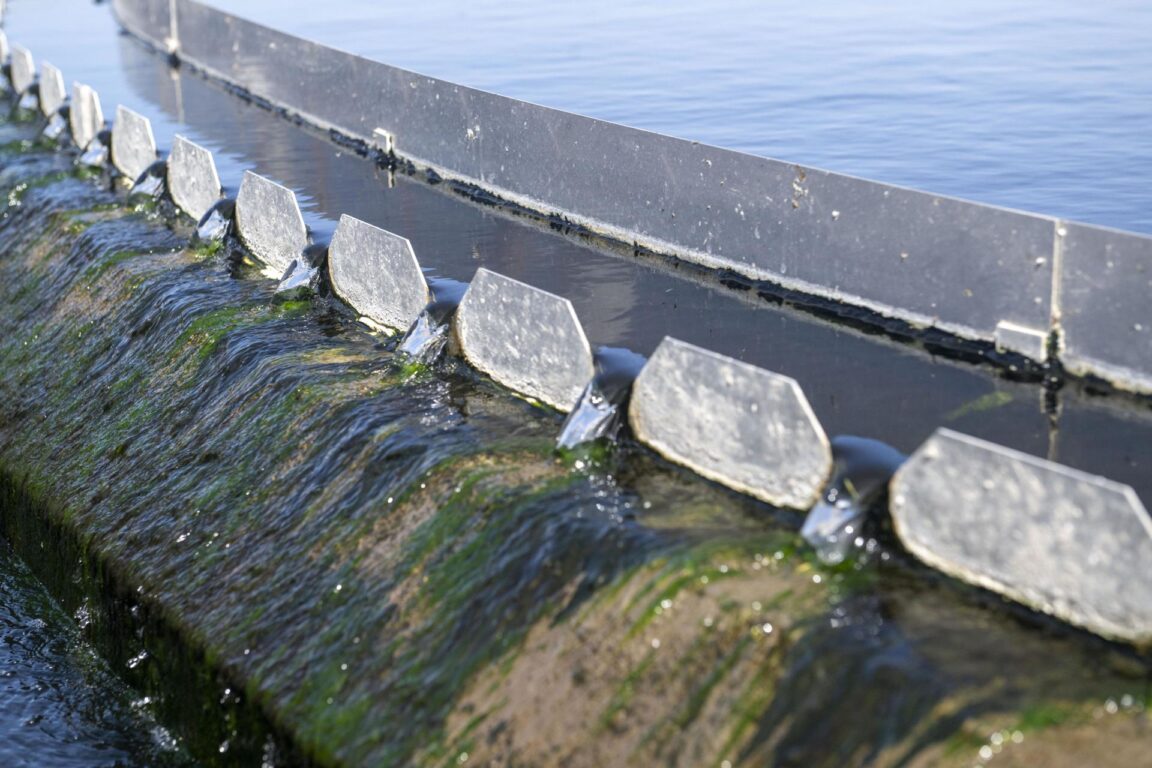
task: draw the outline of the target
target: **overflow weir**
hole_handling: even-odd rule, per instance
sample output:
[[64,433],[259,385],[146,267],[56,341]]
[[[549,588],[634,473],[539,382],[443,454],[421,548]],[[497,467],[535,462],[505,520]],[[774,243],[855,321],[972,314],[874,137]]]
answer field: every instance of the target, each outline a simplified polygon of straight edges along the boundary
[[[159,135],[134,105],[109,105],[79,82],[63,98],[60,71],[12,44],[0,177],[7,204],[0,226],[2,513],[4,533],[67,608],[104,616],[86,628],[203,763],[341,764],[969,765],[992,753],[1023,766],[1054,753],[1133,762],[1147,734],[1152,603],[1140,566],[1150,561],[1152,525],[1140,499],[1150,499],[1147,308],[1136,279],[1152,268],[1147,238],[934,197],[661,138],[631,150],[632,131],[517,103],[423,78],[400,100],[399,72],[267,30],[196,2],[115,2],[122,24],[183,65],[124,40],[145,98],[228,140],[256,124],[322,156],[320,167],[429,211],[426,227],[451,229],[479,216],[502,232],[507,251],[542,245],[559,274],[427,249],[351,195],[328,227],[300,211],[291,180],[246,171],[238,188],[222,188],[213,154],[189,139]],[[557,156],[546,179],[537,122],[568,138],[602,130],[604,158],[629,157],[630,199],[700,215],[733,192],[774,199],[783,183],[800,224],[749,209],[788,270],[732,254],[755,252],[718,212],[710,233],[601,199],[592,215],[588,165]],[[622,438],[555,447],[569,410],[599,396],[585,384],[610,380],[611,345],[631,347],[634,383],[602,403]],[[394,111],[350,120],[334,104],[293,102],[332,93],[301,76],[365,76]],[[938,315],[881,293],[904,289],[931,303],[977,255],[999,266],[966,302],[940,299]],[[835,534],[849,543],[833,559],[797,535],[809,508],[842,510],[861,507]],[[843,450],[848,434],[885,441],[884,467],[868,494]],[[518,169],[486,170],[502,109],[525,124]],[[445,323],[444,354],[413,358],[397,333]],[[454,115],[430,114],[427,92],[484,115],[453,139]],[[847,239],[879,237],[888,245],[853,254],[834,231],[857,217],[873,221]],[[651,174],[649,154],[680,170],[676,184]],[[726,183],[686,182],[699,160]],[[896,248],[894,272],[859,263]],[[935,254],[909,278],[906,264],[922,251]],[[623,276],[626,298],[597,292]],[[765,339],[739,333],[751,316]],[[602,268],[612,280],[579,277]]]

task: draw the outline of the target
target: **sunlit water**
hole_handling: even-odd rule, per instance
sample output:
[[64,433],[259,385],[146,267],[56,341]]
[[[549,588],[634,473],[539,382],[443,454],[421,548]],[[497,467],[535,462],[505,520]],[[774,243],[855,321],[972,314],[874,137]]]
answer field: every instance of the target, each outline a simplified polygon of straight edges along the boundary
[[172,737],[148,716],[148,702],[131,692],[83,640],[74,622],[53,601],[23,563],[16,558],[5,541],[0,538],[0,763],[7,768],[127,768],[183,764]]
[[[1062,2],[1013,7],[900,3],[866,11],[846,3],[811,7],[740,4],[700,7],[588,5],[542,9],[515,1],[484,9],[434,2],[398,8],[365,0],[326,5],[262,0],[233,8],[286,29],[434,75],[575,111],[749,151],[981,200],[1152,232],[1150,89],[1148,49],[1139,38],[1152,22],[1143,4],[1112,4],[1104,20],[1095,8]],[[1085,434],[1121,434],[1110,412],[1066,407],[1058,443],[1030,388],[1017,388],[900,352],[884,358],[834,329],[808,329],[788,315],[752,310],[720,293],[597,257],[484,214],[464,213],[423,190],[385,189],[320,140],[282,137],[292,127],[256,109],[220,106],[232,97],[185,81],[177,109],[163,99],[178,78],[116,36],[106,8],[72,0],[13,0],[10,11],[12,37],[100,90],[109,114],[119,101],[149,114],[163,147],[177,130],[216,149],[226,183],[234,189],[241,170],[251,164],[303,190],[310,225],[323,232],[340,212],[396,218],[379,222],[411,236],[422,257],[448,275],[467,280],[473,267],[504,258],[496,267],[563,293],[570,291],[595,342],[626,344],[646,352],[665,331],[657,313],[693,306],[694,341],[782,369],[802,359],[797,375],[829,429],[878,436],[909,449],[941,422],[1040,453],[1060,447],[1058,458],[1135,483],[1148,472],[1140,435],[1092,443]],[[1094,655],[1074,643],[1021,632],[1006,619],[977,639],[966,635],[984,616],[957,618],[952,600],[937,607],[916,598],[920,585],[886,583],[876,596],[841,605],[793,662],[779,698],[780,718],[795,723],[793,750],[815,749],[826,737],[821,724],[834,721],[848,742],[861,700],[883,695],[867,685],[887,658],[904,676],[913,703],[892,718],[908,728],[946,688],[968,686],[970,658],[985,676],[1015,669],[1023,687],[1040,673],[1011,658],[1011,650],[1032,642],[1034,664],[1059,650],[1061,662],[1045,665],[1075,681],[1097,679]],[[128,719],[121,730],[99,717],[85,721],[87,740],[72,741],[68,714],[53,723],[59,743],[78,744],[76,756],[114,742],[125,756],[151,744],[152,725]],[[42,619],[40,603],[4,596],[0,608]],[[882,377],[935,383],[911,396]],[[39,707],[39,691],[21,683],[18,708]],[[825,712],[794,719],[788,708],[814,700]],[[418,449],[447,438],[424,431],[406,438]],[[661,302],[640,301],[639,284],[660,284]],[[60,696],[85,696],[87,678],[73,677]],[[51,642],[68,645],[71,630],[60,624]],[[124,694],[109,677],[101,702]],[[676,487],[644,476],[646,483],[671,495]],[[362,509],[361,497],[380,488],[366,487],[348,506]],[[0,750],[0,765],[25,754]],[[859,628],[862,638],[845,638],[845,628]],[[183,283],[173,293],[192,302]],[[438,401],[426,418],[446,412]],[[38,680],[35,666],[20,680]],[[524,428],[518,414],[508,428]]]
[[[171,253],[187,230],[115,211],[77,236],[65,228],[37,247],[51,260],[30,268],[11,245],[30,242],[53,214],[108,202],[94,184],[73,179],[26,189],[0,225],[0,285],[16,316],[43,329],[21,346],[24,325],[5,317],[3,405],[0,435],[13,436],[36,465],[62,446],[54,492],[73,500],[91,538],[119,548],[143,594],[211,634],[217,657],[232,659],[249,685],[267,684],[269,700],[301,702],[313,715],[349,714],[326,721],[320,737],[376,750],[367,765],[428,764],[413,759],[472,679],[502,669],[558,663],[549,646],[519,641],[530,628],[559,627],[601,613],[608,634],[587,649],[591,669],[605,656],[607,684],[580,683],[568,705],[617,687],[622,673],[607,646],[660,642],[661,677],[694,683],[725,672],[721,655],[671,654],[677,638],[700,648],[746,636],[787,638],[772,650],[751,646],[745,659],[771,673],[761,679],[735,670],[732,680],[773,694],[757,703],[747,743],[733,763],[844,766],[848,756],[898,750],[915,757],[948,741],[972,756],[984,746],[959,731],[984,711],[1010,736],[1055,707],[1060,717],[1086,716],[1109,703],[1127,722],[1145,706],[1148,666],[1125,650],[970,599],[872,538],[849,567],[827,572],[794,546],[796,521],[673,467],[628,443],[611,452],[559,459],[550,451],[561,424],[558,415],[531,407],[452,362],[415,376],[325,300],[278,305],[271,281],[231,270],[225,259]],[[34,758],[59,752],[81,764],[109,738],[148,745],[155,729],[140,721],[70,739],[66,708],[40,723],[59,736]],[[733,633],[712,633],[712,614],[692,615],[686,607],[702,584],[743,577],[757,592],[733,595]],[[129,620],[112,626],[127,637],[116,669],[147,669],[165,658]],[[42,177],[59,156],[5,151],[0,185]],[[614,585],[665,598],[638,621],[661,636],[629,638],[630,604]],[[218,696],[207,706],[177,685],[156,698],[157,706],[186,698],[198,732],[210,731]],[[91,333],[77,333],[70,307],[86,307],[90,297],[109,304]],[[38,707],[36,666],[18,671],[15,708]],[[231,738],[209,744],[224,765],[244,765]],[[391,548],[395,523],[415,525],[414,548]],[[109,678],[92,697],[115,702],[124,690]],[[865,497],[868,467],[856,461],[852,485]],[[62,615],[48,641],[75,636]],[[4,605],[43,621],[45,609],[25,610],[17,597]],[[23,295],[6,286],[32,285],[43,269],[51,278]],[[0,766],[25,758],[0,742]],[[73,697],[86,682],[72,677],[59,694]],[[575,748],[594,749],[613,735],[605,731]],[[410,594],[402,587],[421,572],[425,586]],[[370,701],[368,720],[356,720],[357,708]],[[88,477],[108,478],[94,496]],[[1028,727],[1027,744],[1048,738]],[[147,251],[121,262],[125,248]],[[45,397],[61,406],[41,414]],[[159,681],[162,666],[143,677]]]

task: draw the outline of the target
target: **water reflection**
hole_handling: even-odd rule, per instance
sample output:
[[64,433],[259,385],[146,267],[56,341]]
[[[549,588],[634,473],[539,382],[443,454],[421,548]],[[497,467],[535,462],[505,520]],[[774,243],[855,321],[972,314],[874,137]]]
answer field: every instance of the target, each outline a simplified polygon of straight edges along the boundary
[[[299,191],[308,224],[321,238],[329,234],[343,212],[409,237],[423,266],[436,275],[467,282],[481,265],[571,299],[593,345],[614,345],[649,355],[666,334],[797,378],[829,434],[853,434],[879,439],[908,454],[941,425],[1041,456],[1055,456],[1053,445],[1060,442],[1059,460],[1135,485],[1144,498],[1152,498],[1152,479],[1146,455],[1137,452],[1128,463],[1106,464],[1100,457],[1114,455],[1117,445],[1138,445],[1152,429],[1152,408],[1142,405],[1114,408],[1108,431],[1082,431],[1060,438],[1041,387],[1003,380],[978,367],[936,357],[881,336],[869,336],[768,302],[751,292],[729,289],[666,262],[592,249],[539,225],[461,200],[443,184],[433,186],[400,173],[390,186],[389,172],[318,135],[238,98],[186,70],[169,70],[164,60],[126,36],[117,45],[123,72],[136,95],[173,119],[184,120],[197,140],[226,152],[216,154],[225,186],[238,184],[244,167],[252,167]],[[1096,412],[1096,401],[1072,387],[1059,395],[1062,412]]]
[[232,11],[288,32],[430,75],[537,103],[694,140],[939,193],[1152,233],[1152,215],[1147,183],[1152,174],[1152,82],[1132,74],[1152,71],[1152,52],[1144,31],[1152,26],[1152,6],[1142,0],[1117,0],[1102,8],[1074,0],[974,1],[963,4],[896,0],[879,4],[832,0],[816,4],[723,0],[704,7],[690,2],[628,3],[598,0],[554,8],[545,15],[529,0],[461,7],[452,0],[431,0],[386,19],[377,0],[347,0],[336,9],[306,0],[248,0]]

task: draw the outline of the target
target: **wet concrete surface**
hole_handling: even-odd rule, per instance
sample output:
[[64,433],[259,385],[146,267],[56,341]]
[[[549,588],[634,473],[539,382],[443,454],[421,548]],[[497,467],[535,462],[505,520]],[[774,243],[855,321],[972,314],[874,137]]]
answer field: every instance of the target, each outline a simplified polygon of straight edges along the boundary
[[[112,593],[132,598],[101,622],[117,665],[171,717],[171,729],[205,764],[230,765],[261,756],[262,732],[229,706],[249,701],[308,759],[322,765],[610,763],[775,765],[914,764],[972,765],[990,754],[1062,744],[1068,761],[1122,756],[1147,733],[1149,659],[957,585],[917,565],[880,535],[842,566],[823,566],[797,538],[798,520],[669,465],[628,441],[611,450],[557,455],[553,448],[561,417],[518,399],[457,363],[413,371],[327,300],[278,302],[273,281],[236,273],[222,253],[187,246],[191,225],[101,191],[102,179],[73,174],[59,156],[10,145],[0,175],[7,205],[0,223],[0,298],[10,310],[0,320],[0,482],[5,534],[66,601]],[[189,686],[187,680],[233,680],[225,691]]]

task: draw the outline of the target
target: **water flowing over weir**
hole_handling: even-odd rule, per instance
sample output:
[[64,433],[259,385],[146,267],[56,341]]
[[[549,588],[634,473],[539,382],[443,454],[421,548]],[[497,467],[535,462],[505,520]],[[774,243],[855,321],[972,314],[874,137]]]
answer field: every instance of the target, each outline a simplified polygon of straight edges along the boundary
[[[75,170],[70,157],[29,141],[38,124],[8,123],[0,179],[7,204],[0,226],[0,472],[5,533],[70,610],[82,596],[108,616],[86,630],[135,684],[156,697],[156,711],[205,763],[430,764],[973,764],[988,754],[1023,765],[1088,746],[1094,758],[1134,763],[1143,754],[1150,667],[1146,657],[955,585],[916,564],[880,525],[841,565],[823,565],[797,537],[801,517],[731,492],[667,463],[631,440],[554,452],[562,417],[516,397],[451,356],[419,365],[367,332],[335,298],[289,299],[214,243],[190,244],[193,225],[160,203],[111,192],[103,170]],[[1003,397],[967,399],[954,415],[995,427]],[[1040,388],[1006,383],[946,362],[946,373],[1040,399]],[[1143,407],[1116,397],[1107,401],[1138,446]],[[1043,443],[1051,440],[1048,413],[1032,405]],[[851,390],[833,381],[823,393]]]
[[[1087,723],[1100,740],[1133,739],[1147,698],[1147,665],[1129,652],[1068,632],[1035,631],[1036,618],[987,606],[981,596],[952,589],[882,546],[845,568],[821,567],[798,547],[794,519],[695,479],[624,444],[611,455],[552,458],[559,418],[516,399],[460,367],[413,373],[326,303],[274,303],[271,280],[233,278],[223,256],[185,247],[190,227],[128,205],[62,166],[57,154],[10,144],[3,157],[7,209],[0,229],[3,320],[4,525],[20,550],[53,584],[71,581],[68,564],[43,555],[71,535],[81,556],[154,618],[118,643],[146,672],[136,678],[159,699],[177,703],[188,693],[170,685],[180,663],[202,665],[318,764],[485,761],[606,765],[625,755],[639,762],[836,764],[864,758],[970,762],[992,734],[1021,757],[1079,738]],[[228,764],[215,747],[265,749],[251,715],[207,729],[208,715],[159,706],[190,746],[205,731],[222,739],[203,759]],[[45,514],[53,527],[30,529],[11,504],[17,493],[31,520]],[[1093,721],[1101,706],[1118,714]]]

